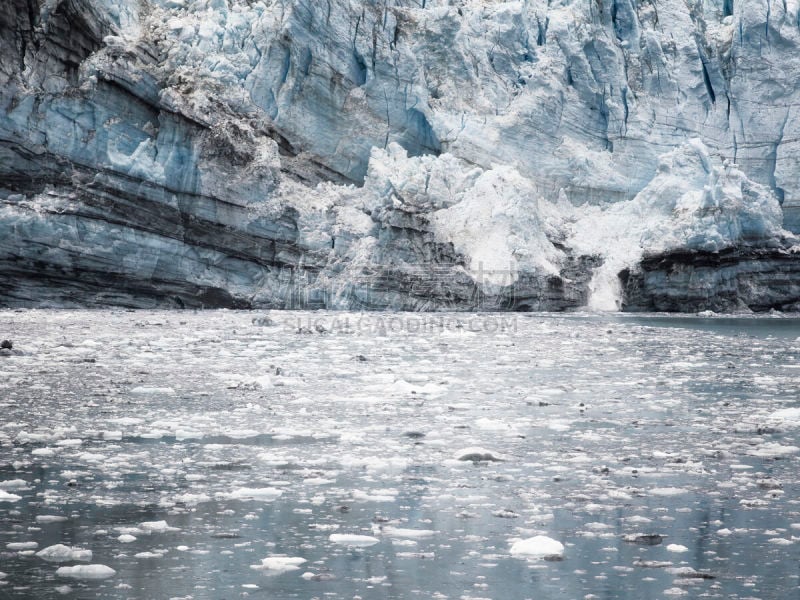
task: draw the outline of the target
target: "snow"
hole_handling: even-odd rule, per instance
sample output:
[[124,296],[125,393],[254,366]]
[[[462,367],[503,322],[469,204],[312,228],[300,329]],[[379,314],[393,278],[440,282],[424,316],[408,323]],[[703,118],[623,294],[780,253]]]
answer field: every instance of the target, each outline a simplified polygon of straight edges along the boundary
[[15,502],[21,499],[21,496],[7,492],[4,490],[0,489],[0,502]]
[[510,552],[512,556],[526,558],[540,558],[563,557],[565,547],[561,542],[546,536],[538,535],[533,537],[516,541],[511,545]]
[[82,580],[100,580],[107,579],[116,575],[116,571],[108,566],[100,564],[91,564],[89,565],[68,566],[60,567],[56,572],[56,576]]

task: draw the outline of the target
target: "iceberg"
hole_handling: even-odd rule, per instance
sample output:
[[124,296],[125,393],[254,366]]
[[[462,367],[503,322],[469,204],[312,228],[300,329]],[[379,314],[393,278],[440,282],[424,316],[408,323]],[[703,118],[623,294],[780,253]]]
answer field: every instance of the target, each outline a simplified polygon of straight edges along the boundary
[[27,0],[12,0],[0,20],[0,256],[0,304],[8,306],[79,306],[483,310],[795,310],[800,308],[800,239],[799,141],[799,5],[777,2],[650,3],[451,0],[364,2],[353,0],[191,0],[73,0],[32,6]]

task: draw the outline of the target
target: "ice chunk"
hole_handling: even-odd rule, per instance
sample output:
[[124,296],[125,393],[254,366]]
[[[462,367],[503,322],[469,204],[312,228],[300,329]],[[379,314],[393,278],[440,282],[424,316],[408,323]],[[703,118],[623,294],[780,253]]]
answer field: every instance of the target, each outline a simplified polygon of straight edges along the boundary
[[0,481],[0,490],[24,490],[28,488],[28,484],[25,480],[19,479],[15,479],[11,480]]
[[105,565],[99,564],[91,564],[89,565],[67,566],[61,567],[56,571],[56,575],[60,577],[89,580],[100,580],[112,577],[116,574],[115,570]]
[[782,445],[776,442],[765,442],[756,447],[749,450],[748,454],[752,456],[766,458],[771,458],[790,455],[799,452],[800,450],[797,446],[789,445]]
[[17,551],[32,550],[38,548],[38,543],[33,541],[27,542],[17,542],[7,543],[6,546],[7,549]]
[[502,461],[506,459],[499,453],[480,447],[469,447],[460,450],[455,453],[455,459],[462,461],[471,461],[475,462],[486,461]]
[[225,498],[239,500],[247,500],[262,501],[266,502],[275,500],[283,494],[282,490],[270,487],[264,488],[238,488],[229,493],[219,495]]
[[663,487],[659,488],[654,488],[649,491],[651,495],[666,497],[680,495],[688,493],[688,490],[682,488],[674,487]]
[[134,557],[140,559],[158,559],[163,558],[164,553],[144,551],[146,552],[140,552],[135,554]]
[[796,427],[800,426],[800,408],[786,408],[773,412],[770,416],[770,420],[779,422],[786,426]]
[[430,537],[435,535],[438,531],[423,529],[412,529],[388,527],[383,530],[383,532],[390,537],[401,538],[406,538],[417,539]]
[[211,501],[211,497],[204,493],[187,493],[185,494],[180,494],[174,497],[174,501],[178,503],[182,503],[188,506],[195,506],[201,503],[207,502]]
[[513,556],[525,558],[559,559],[563,557],[564,553],[564,545],[560,542],[552,538],[545,536],[539,535],[533,537],[516,541],[512,545],[510,551]]
[[329,540],[334,543],[347,546],[358,547],[368,547],[373,545],[379,543],[379,539],[372,536],[352,534],[331,534]]
[[130,393],[134,394],[143,395],[171,395],[175,394],[175,390],[170,387],[157,387],[143,386],[139,386],[131,389]]
[[159,521],[147,522],[142,522],[139,526],[141,530],[147,533],[162,533],[174,531],[178,531],[179,529],[168,526],[167,522],[163,520]]
[[56,515],[38,515],[36,518],[36,522],[42,524],[64,522],[68,520],[68,518],[64,516]]
[[251,565],[251,569],[257,570],[268,571],[272,574],[278,574],[290,571],[299,570],[301,565],[308,561],[301,557],[290,557],[283,555],[274,555],[266,558],[262,559],[260,565]]
[[21,496],[14,494],[12,494],[0,489],[0,502],[15,502],[21,499]]
[[62,544],[57,544],[46,548],[36,553],[36,556],[48,562],[65,562],[76,561],[89,562],[92,558],[92,551],[90,550],[67,546]]

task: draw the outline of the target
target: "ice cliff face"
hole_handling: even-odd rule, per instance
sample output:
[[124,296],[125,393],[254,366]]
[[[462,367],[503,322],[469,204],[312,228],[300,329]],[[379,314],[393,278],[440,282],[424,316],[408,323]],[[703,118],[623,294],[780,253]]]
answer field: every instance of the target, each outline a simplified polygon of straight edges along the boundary
[[800,245],[791,232],[800,201],[798,108],[800,104],[800,2],[760,0],[685,1],[309,0],[6,0],[0,23],[0,303],[389,308],[404,309],[599,309],[666,310],[799,308]]

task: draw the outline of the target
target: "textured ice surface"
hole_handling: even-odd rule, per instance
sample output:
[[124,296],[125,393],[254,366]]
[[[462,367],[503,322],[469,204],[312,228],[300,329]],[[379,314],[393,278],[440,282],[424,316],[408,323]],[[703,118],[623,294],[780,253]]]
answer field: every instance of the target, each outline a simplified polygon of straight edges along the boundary
[[91,550],[71,547],[61,544],[57,544],[43,549],[37,552],[36,556],[46,561],[59,563],[62,562],[79,561],[88,562],[92,560],[92,554]]
[[82,565],[61,567],[56,570],[56,575],[60,577],[87,580],[103,580],[114,576],[117,573],[111,568],[101,564],[93,564],[89,565]]
[[800,297],[798,240],[781,228],[799,215],[797,85],[800,5],[795,0],[628,3],[456,0],[268,0],[72,0],[61,2],[10,0],[0,23],[0,266],[5,279],[0,298],[6,304],[447,309],[594,309],[675,310],[796,309]]
[[529,538],[515,541],[510,548],[510,555],[525,558],[562,558],[564,551],[564,545],[558,541],[546,536],[539,535]]
[[[1,596],[20,592],[42,600],[63,597],[58,589],[68,581],[75,597],[124,599],[237,597],[244,592],[278,598],[403,596],[417,588],[429,596],[571,600],[589,595],[635,600],[685,588],[691,597],[774,599],[797,587],[800,544],[798,427],[790,419],[798,408],[800,323],[788,318],[693,318],[459,314],[417,315],[298,312],[0,311],[0,328],[25,354],[0,360],[0,490],[19,498],[0,505]],[[117,571],[108,581],[57,578],[58,567],[88,566],[84,563],[48,563],[35,553],[57,546],[92,550],[92,562]],[[564,545],[561,562],[514,556],[513,545],[542,535]],[[267,376],[273,386],[238,385],[243,379]],[[480,449],[481,455],[458,461],[460,449]],[[266,317],[275,323],[269,328],[252,323]],[[142,387],[165,390],[160,393],[132,393]]]
[[301,565],[307,562],[305,558],[299,557],[275,556],[271,556],[261,560],[260,565],[250,565],[253,570],[261,570],[276,574],[280,574],[286,572],[299,570]]

